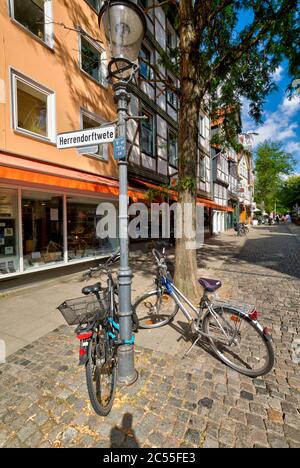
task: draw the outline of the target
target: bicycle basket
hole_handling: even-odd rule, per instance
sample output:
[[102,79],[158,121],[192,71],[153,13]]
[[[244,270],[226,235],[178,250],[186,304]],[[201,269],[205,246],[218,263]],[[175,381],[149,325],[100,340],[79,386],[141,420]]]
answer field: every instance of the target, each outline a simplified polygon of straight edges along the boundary
[[106,311],[99,303],[95,296],[89,296],[66,300],[59,306],[57,308],[62,314],[68,325],[77,325],[90,322],[97,319],[101,320],[105,317]]

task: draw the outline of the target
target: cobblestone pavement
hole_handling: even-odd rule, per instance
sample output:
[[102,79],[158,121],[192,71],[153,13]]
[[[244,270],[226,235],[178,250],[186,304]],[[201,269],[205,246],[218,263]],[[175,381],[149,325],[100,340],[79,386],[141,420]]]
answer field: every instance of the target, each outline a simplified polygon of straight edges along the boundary
[[[237,447],[268,447],[277,448],[300,447],[300,422],[299,413],[300,391],[299,355],[300,303],[300,230],[291,226],[253,228],[247,239],[238,239],[230,235],[214,239],[199,253],[200,274],[223,280],[222,297],[239,298],[243,301],[256,303],[262,315],[261,321],[272,330],[277,359],[274,370],[267,376],[254,380],[240,375],[224,366],[202,346],[194,350],[185,360],[180,359],[188,344],[183,331],[176,349],[177,359],[172,356],[172,345],[167,353],[158,353],[154,346],[138,347],[136,353],[136,366],[139,372],[139,380],[134,386],[118,390],[113,410],[107,418],[98,417],[92,411],[88,400],[83,369],[78,367],[78,345],[71,330],[64,325],[8,357],[8,362],[0,367],[0,447]],[[163,331],[151,331],[151,336],[162,336]],[[142,333],[139,343],[144,341]],[[145,342],[150,343],[148,334]]]

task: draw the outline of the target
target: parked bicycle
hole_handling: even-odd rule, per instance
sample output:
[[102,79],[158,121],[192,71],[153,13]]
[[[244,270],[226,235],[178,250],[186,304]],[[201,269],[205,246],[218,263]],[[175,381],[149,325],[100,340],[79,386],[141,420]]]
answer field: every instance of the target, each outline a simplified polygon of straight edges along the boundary
[[245,224],[241,223],[235,223],[234,225],[234,229],[236,233],[237,231],[237,236],[245,236],[249,233],[249,229]]
[[[61,304],[58,308],[69,325],[77,325],[75,332],[80,342],[79,359],[79,364],[85,366],[87,387],[90,400],[93,408],[98,415],[107,416],[111,410],[115,395],[118,363],[117,354],[118,347],[122,344],[134,344],[134,338],[125,343],[120,340],[119,335],[118,296],[118,283],[110,268],[112,264],[119,260],[120,255],[119,250],[111,255],[106,263],[98,267],[101,274],[106,276],[106,286],[102,287],[100,282],[83,288],[82,292],[86,297],[68,300]],[[136,316],[133,320],[133,329],[137,329],[138,325]]]
[[156,288],[138,298],[132,307],[138,318],[140,328],[153,329],[161,327],[171,322],[181,309],[188,322],[195,337],[194,341],[184,356],[187,356],[201,339],[206,338],[218,357],[227,365],[237,371],[253,378],[267,374],[272,368],[274,364],[274,353],[269,332],[258,321],[258,313],[254,307],[230,304],[222,301],[214,301],[208,296],[216,291],[223,285],[220,281],[201,278],[199,281],[204,290],[204,294],[200,301],[200,305],[197,309],[191,302],[176,286],[167,267],[165,249],[161,253],[153,248],[153,254],[157,263]]

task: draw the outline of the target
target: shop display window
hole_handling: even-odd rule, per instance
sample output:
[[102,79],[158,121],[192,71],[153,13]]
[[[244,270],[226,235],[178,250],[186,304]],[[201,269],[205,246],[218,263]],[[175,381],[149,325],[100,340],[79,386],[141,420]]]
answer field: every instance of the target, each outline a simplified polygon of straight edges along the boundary
[[97,213],[97,208],[100,202],[100,200],[77,197],[67,197],[67,220],[68,242],[68,260],[74,260],[82,258],[95,257],[111,252],[119,245],[118,239],[108,237],[104,239],[98,238],[96,233],[97,225],[101,218]]
[[18,237],[18,227],[17,204],[17,190],[5,189],[0,188],[0,277],[5,274],[10,274],[19,271]]
[[39,192],[32,192],[22,191],[22,220],[24,270],[45,265],[54,264],[64,261],[63,248],[63,197]]

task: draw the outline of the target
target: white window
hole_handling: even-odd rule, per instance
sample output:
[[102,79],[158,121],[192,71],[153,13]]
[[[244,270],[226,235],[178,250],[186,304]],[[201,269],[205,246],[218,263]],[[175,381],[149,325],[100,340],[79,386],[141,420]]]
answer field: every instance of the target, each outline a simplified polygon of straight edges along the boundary
[[205,117],[201,116],[200,115],[199,122],[199,132],[201,137],[205,138],[206,133],[205,130]]
[[[96,128],[99,127],[105,123],[104,119],[96,115],[85,110],[81,110],[81,128],[84,129]],[[80,154],[84,154],[92,156],[95,158],[107,161],[108,159],[108,144],[100,144],[92,147],[82,148],[79,151]]]
[[10,0],[10,13],[12,18],[41,40],[51,47],[54,45],[53,34],[53,23],[52,4],[52,0]]
[[54,92],[48,89],[19,73],[12,71],[12,121],[14,130],[18,131],[31,136],[35,136],[55,143],[56,134],[55,103],[55,96]]
[[104,86],[107,86],[107,72],[106,55],[104,50],[100,46],[97,42],[93,41],[89,38],[82,34],[80,36],[80,64],[81,70],[88,74],[91,78]]
[[200,155],[200,177],[201,181],[205,182],[206,180],[206,163],[205,158]]

